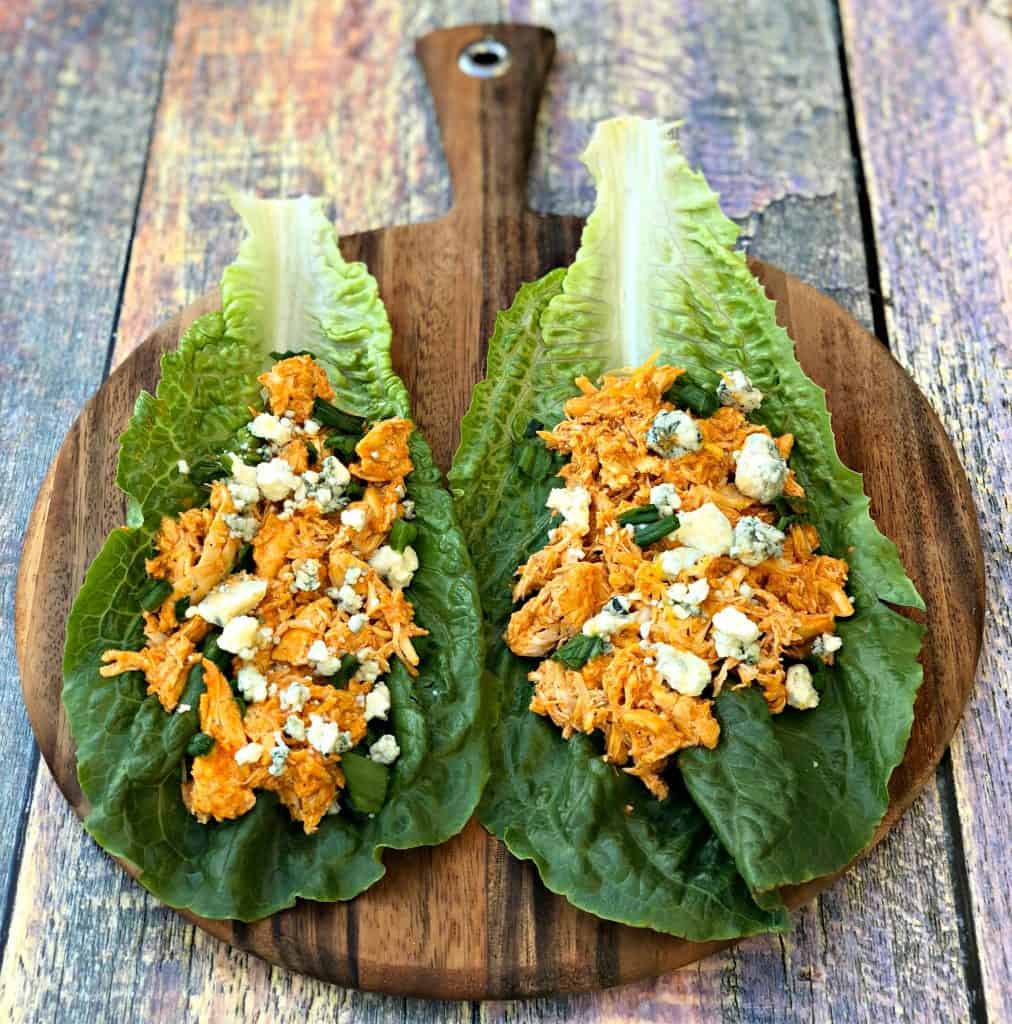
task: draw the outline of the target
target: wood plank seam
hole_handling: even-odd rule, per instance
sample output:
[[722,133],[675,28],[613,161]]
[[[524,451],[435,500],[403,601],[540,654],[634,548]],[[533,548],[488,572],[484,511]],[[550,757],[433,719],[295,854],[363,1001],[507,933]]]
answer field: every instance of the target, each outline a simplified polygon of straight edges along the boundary
[[[139,174],[128,236],[101,374],[96,389],[101,388],[110,373],[124,298],[126,284],[137,226],[143,189],[148,170],[157,117],[171,46],[171,36],[163,48],[155,89],[149,109],[145,150]],[[38,745],[33,742],[26,785],[17,822],[16,838],[0,912],[0,964],[5,959],[16,895],[20,878],[27,828],[36,791],[36,784],[41,761]],[[177,0],[172,0],[168,16],[170,25],[175,23]]]
[[989,1016],[986,1001],[977,929],[973,911],[970,879],[964,843],[961,817],[957,795],[951,749],[946,749],[937,772],[938,786],[943,816],[947,823],[947,850],[950,862],[950,870],[954,883],[954,901],[960,925],[959,932],[963,948],[964,974],[970,1008],[975,1024],[988,1024]]
[[856,197],[865,256],[868,299],[872,314],[873,332],[886,347],[890,348],[873,218],[855,109],[839,0],[833,0],[830,6],[833,16],[833,29],[838,55],[840,79],[847,133],[850,144]]

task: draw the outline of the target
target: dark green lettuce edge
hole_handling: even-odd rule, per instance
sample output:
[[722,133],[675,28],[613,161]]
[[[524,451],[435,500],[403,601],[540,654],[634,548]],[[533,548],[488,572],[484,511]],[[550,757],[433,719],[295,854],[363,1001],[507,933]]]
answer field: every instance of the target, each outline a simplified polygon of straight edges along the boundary
[[[166,355],[157,397],[141,396],[138,415],[125,435],[119,475],[138,511],[137,525],[113,531],[90,568],[69,617],[64,660],[64,705],[77,749],[79,780],[91,807],[85,827],[107,851],[137,867],[141,883],[166,904],[210,918],[258,919],[293,904],[296,899],[341,900],[355,897],[382,876],[381,851],[439,844],[460,830],[472,814],[489,772],[488,735],[497,706],[493,687],[480,683],[483,652],[477,590],[467,549],[427,445],[416,431],[410,442],[415,468],[406,487],[416,504],[420,568],[408,592],[418,622],[432,633],[432,650],[414,681],[398,663],[388,677],[393,702],[392,725],[403,753],[393,768],[389,800],[374,818],[344,814],[326,818],[315,835],[306,836],[272,794],[259,794],[255,809],[236,821],[201,825],[185,811],[180,793],[183,750],[196,729],[200,683],[183,697],[195,710],[168,716],[146,691],[139,672],[104,680],[98,673],[101,653],[108,648],[139,648],[143,643],[139,596],[145,578],[144,563],[161,514],[180,510],[197,498],[170,471],[178,457],[193,459],[212,450],[244,420],[245,392],[220,386],[237,407],[183,418],[184,429],[163,420],[179,413],[170,396],[211,356],[231,344],[213,313],[188,331],[177,353]],[[241,342],[235,344],[231,362],[213,361],[218,372],[230,366],[238,377],[246,371]],[[185,395],[199,396],[216,384],[194,379]],[[130,445],[140,441],[136,458],[126,457]],[[161,495],[159,482],[168,482],[168,496]]]

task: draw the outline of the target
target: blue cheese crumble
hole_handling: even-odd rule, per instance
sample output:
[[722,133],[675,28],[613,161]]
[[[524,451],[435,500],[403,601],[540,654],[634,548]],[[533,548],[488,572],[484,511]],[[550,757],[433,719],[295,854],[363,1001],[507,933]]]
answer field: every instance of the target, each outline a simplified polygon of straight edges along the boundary
[[666,458],[677,458],[700,449],[702,445],[702,435],[695,421],[687,412],[677,410],[663,410],[656,415],[646,435],[646,444],[649,449]]
[[768,559],[779,557],[783,554],[785,534],[775,527],[754,516],[743,516],[735,526],[730,551],[730,556],[748,566],[753,567]]
[[760,407],[764,397],[762,391],[755,387],[749,377],[742,370],[732,370],[722,374],[721,379],[717,386],[717,398],[723,406],[729,406],[737,409],[744,414],[751,413]]
[[740,492],[762,504],[769,504],[782,495],[788,472],[788,467],[775,442],[768,434],[756,433],[748,436],[738,456],[734,482]]

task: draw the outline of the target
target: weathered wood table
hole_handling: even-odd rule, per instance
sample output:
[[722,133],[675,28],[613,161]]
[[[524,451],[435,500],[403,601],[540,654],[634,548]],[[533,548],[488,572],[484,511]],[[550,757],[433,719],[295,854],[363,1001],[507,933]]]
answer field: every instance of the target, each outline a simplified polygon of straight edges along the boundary
[[[8,0],[0,6],[0,622],[0,814],[0,1016],[14,1020],[516,1021],[1012,1021],[1010,808],[1012,617],[1009,525],[1012,520],[1012,259],[1012,111],[1012,38],[1002,0],[734,0],[426,2],[303,0],[246,4]],[[541,116],[530,190],[535,207],[562,213],[586,213],[592,191],[577,157],[596,119],[622,110],[684,121],[683,142],[743,227],[750,252],[798,274],[838,299],[874,330],[912,372],[950,431],[975,489],[989,567],[989,614],[976,694],[936,777],[896,831],[836,887],[797,914],[791,936],[755,939],[664,979],[594,995],[510,1004],[427,1003],[344,991],[275,969],[217,943],[147,897],[88,839],[39,762],[19,697],[11,621],[21,536],[37,487],[65,430],[102,378],[151,328],[215,282],[238,242],[238,227],[222,198],[226,184],[273,194],[319,193],[333,198],[336,223],[343,232],[437,216],[448,204],[448,182],[420,73],[411,60],[411,40],[436,26],[495,20],[534,21],[555,28],[560,49]]]

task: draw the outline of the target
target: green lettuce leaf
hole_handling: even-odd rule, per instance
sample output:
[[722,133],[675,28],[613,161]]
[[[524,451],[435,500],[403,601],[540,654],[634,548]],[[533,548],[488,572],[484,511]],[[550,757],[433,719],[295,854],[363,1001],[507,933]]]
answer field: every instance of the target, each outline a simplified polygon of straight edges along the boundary
[[551,723],[527,710],[532,690],[526,676],[537,662],[512,655],[501,638],[511,611],[511,579],[517,566],[545,543],[550,523],[544,500],[557,479],[532,482],[518,465],[518,443],[530,418],[557,423],[581,365],[567,362],[561,370],[548,358],[539,320],[549,301],[559,295],[564,271],[559,270],[521,289],[511,309],[499,315],[489,349],[487,378],[478,385],[462,426],[462,442],[449,477],[459,516],[475,562],[487,626],[488,666],[503,688],[500,726],[493,738],[491,779],[479,809],[479,819],[519,857],[534,860],[546,885],[579,907],[603,917],[700,940],[731,937],[786,928],[786,913],[775,903],[766,911],[756,905],[732,860],[676,778],[668,801],[657,803],[637,781],[601,761],[599,744],[583,736],[566,743]]
[[[586,814],[612,843],[627,847],[630,825],[613,815],[620,803],[651,806],[626,799],[627,779],[603,782],[578,807],[537,784],[539,779],[569,779],[569,772],[590,770],[593,741],[547,743],[538,761],[519,755],[549,725],[525,709],[531,692],[523,676],[533,665],[506,652],[499,639],[510,613],[509,585],[512,572],[545,540],[544,487],[523,479],[513,461],[513,447],[531,415],[550,425],[558,422],[577,373],[595,378],[608,369],[640,364],[656,352],[660,361],[685,367],[701,383],[715,386],[722,370],[742,368],[767,396],[755,420],[797,439],[791,464],[807,493],[806,512],[820,531],[824,551],[848,559],[855,616],[839,624],[845,647],[833,667],[816,672],[823,700],[817,711],[770,716],[764,701],[749,693],[725,693],[715,707],[724,727],[717,749],[684,751],[678,761],[686,789],[674,787],[671,801],[688,797],[716,835],[755,899],[775,909],[777,888],[838,870],[868,843],[888,804],[887,780],[905,750],[921,671],[917,659],[923,628],[883,605],[884,601],[924,608],[891,543],[873,524],[860,477],[839,461],[823,392],[805,376],[763,290],[733,246],[737,234],[701,175],[691,170],[665,126],[636,118],[620,118],[600,124],[584,157],[598,185],[598,198],[573,265],[522,289],[512,309],[500,317],[489,350],[488,377],[476,390],[449,481],[477,565],[490,640],[490,665],[504,685],[504,713],[493,747],[493,776],[479,809],[484,823],[521,855],[534,858],[547,884],[602,916],[628,921],[635,903],[627,891],[653,891],[647,877],[615,864],[610,884],[588,885],[579,867],[586,852],[563,827],[533,853],[528,834],[547,806],[557,821]],[[739,924],[734,914],[696,921],[677,884],[654,898],[652,926],[696,938],[724,936]]]
[[[98,673],[102,651],[111,648],[137,649],[144,644],[139,599],[146,578],[144,564],[161,518],[200,501],[201,491],[177,471],[177,461],[221,453],[249,417],[247,406],[260,401],[256,377],[272,350],[312,350],[326,363],[343,408],[372,418],[407,414],[407,393],[389,365],[390,329],[374,281],[361,265],[343,262],[331,229],[316,201],[264,202],[242,197],[235,200],[250,233],[236,262],[224,275],[222,313],[208,314],[190,327],[176,352],[165,355],[157,395],[141,394],[121,446],[118,481],[128,497],[130,527],[113,532],[90,568],[69,618],[64,661],[64,703],[77,748],[79,779],[91,806],[85,826],[105,849],[139,868],[141,882],[164,902],[209,917],[254,920],[303,899],[351,899],[382,876],[381,849],[438,844],[460,830],[473,812],[488,773],[488,728],[495,715],[494,690],[481,684],[482,643],[477,591],[468,553],[430,451],[417,431],[409,441],[415,469],[406,482],[416,508],[418,571],[408,592],[418,623],[431,632],[430,649],[415,680],[396,662],[387,678],[392,693],[392,727],[403,753],[394,765],[387,802],[373,818],[346,812],[325,818],[316,834],[307,837],[272,794],[260,793],[253,811],[235,821],[202,825],[186,812],[179,793],[185,746],[198,728],[197,711],[166,715],[137,672],[105,680]],[[195,709],[203,686],[199,669],[192,674],[182,701]]]

